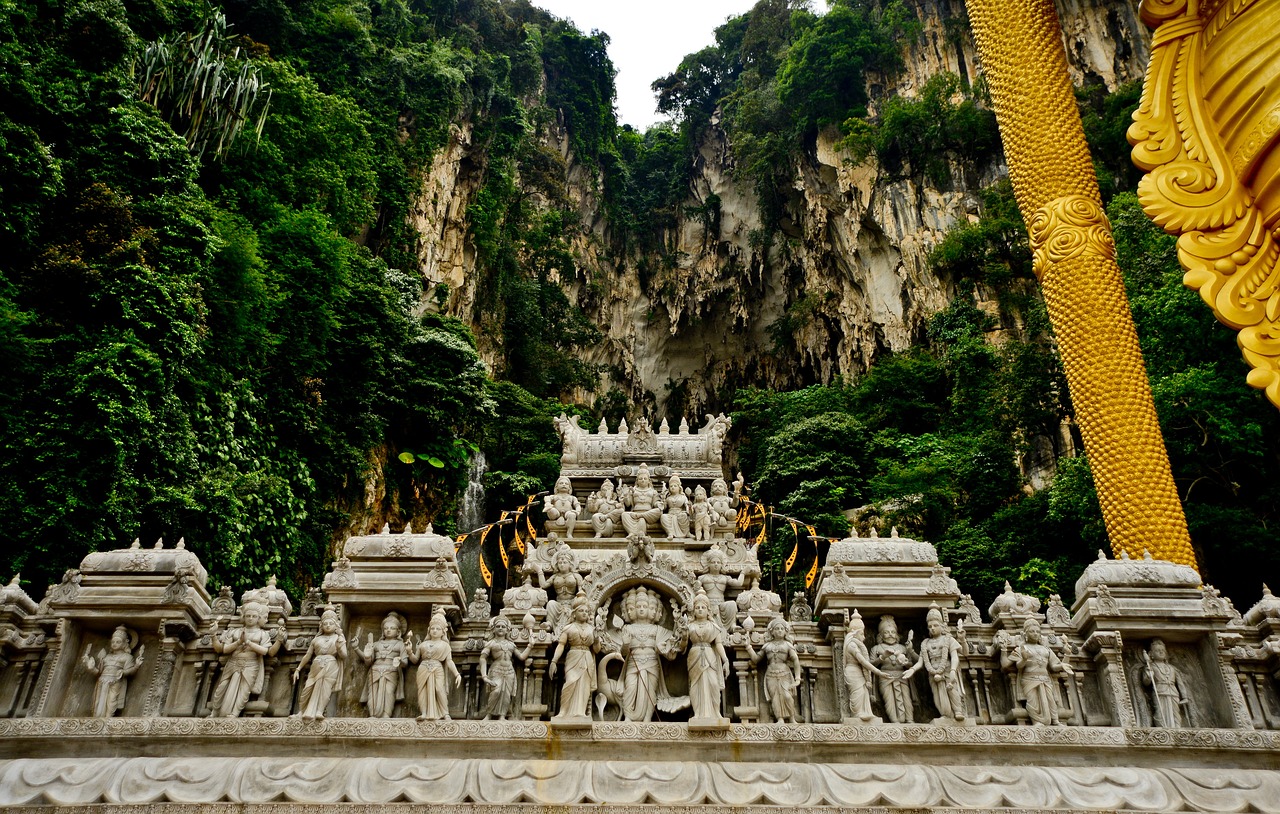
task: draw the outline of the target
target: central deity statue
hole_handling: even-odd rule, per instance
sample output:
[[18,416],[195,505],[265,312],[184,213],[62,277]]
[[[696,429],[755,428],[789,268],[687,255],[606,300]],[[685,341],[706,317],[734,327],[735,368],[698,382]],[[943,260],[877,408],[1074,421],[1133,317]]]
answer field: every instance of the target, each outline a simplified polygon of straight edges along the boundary
[[659,494],[653,486],[647,464],[640,464],[634,484],[628,491],[625,498],[626,510],[621,513],[621,521],[627,535],[647,535],[649,524],[658,521],[663,515],[663,511],[659,504]]
[[650,722],[659,706],[668,711],[687,703],[687,699],[673,699],[668,693],[661,659],[674,659],[683,648],[680,635],[662,626],[663,606],[660,596],[654,590],[641,586],[627,591],[621,604],[622,617],[625,623],[621,631],[621,654],[625,660],[622,691],[620,702],[624,718],[629,721]]

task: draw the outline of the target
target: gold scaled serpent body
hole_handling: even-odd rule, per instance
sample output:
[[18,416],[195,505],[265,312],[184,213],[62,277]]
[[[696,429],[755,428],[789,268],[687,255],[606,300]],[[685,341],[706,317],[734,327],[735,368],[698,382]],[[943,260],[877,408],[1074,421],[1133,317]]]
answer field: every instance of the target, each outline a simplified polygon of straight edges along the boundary
[[1196,566],[1185,519],[1172,476],[1127,299],[1070,80],[1056,11],[1051,0],[967,0],[969,15],[1000,128],[1014,190],[1029,231],[1035,272],[1040,279],[1091,466],[1113,552],[1140,555],[1145,548],[1155,557]]

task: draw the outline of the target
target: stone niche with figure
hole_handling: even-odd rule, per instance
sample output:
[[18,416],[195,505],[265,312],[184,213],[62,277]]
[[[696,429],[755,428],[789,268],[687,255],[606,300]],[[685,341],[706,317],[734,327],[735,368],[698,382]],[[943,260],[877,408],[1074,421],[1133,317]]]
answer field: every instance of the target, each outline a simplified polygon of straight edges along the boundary
[[0,802],[14,808],[71,805],[116,812],[163,804],[166,810],[394,808],[406,801],[442,811],[588,805],[609,812],[682,805],[1015,810],[1271,810],[1280,795],[1280,602],[1268,591],[1244,615],[1189,568],[1144,557],[1100,558],[1084,570],[1071,603],[1006,590],[980,609],[927,543],[873,527],[831,544],[808,591],[777,592],[737,522],[748,485],[723,468],[722,444],[730,419],[710,415],[702,427],[635,424],[584,430],[575,418],[561,417],[562,471],[542,502],[545,524],[502,591],[464,583],[453,541],[428,529],[386,528],[345,540],[321,586],[291,598],[272,581],[247,591],[209,590],[205,568],[183,542],[92,553],[36,603],[17,579],[0,589]]

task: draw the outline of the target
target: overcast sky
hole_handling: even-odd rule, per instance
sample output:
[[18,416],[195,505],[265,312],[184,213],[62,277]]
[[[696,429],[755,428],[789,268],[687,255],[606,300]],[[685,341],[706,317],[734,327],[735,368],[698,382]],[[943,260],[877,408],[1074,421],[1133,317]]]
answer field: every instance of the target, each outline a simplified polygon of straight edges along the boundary
[[756,0],[531,0],[557,17],[570,19],[586,34],[596,28],[610,35],[609,55],[617,71],[617,108],[619,121],[643,129],[662,118],[655,110],[655,102],[650,86],[653,81],[674,71],[684,56],[714,43],[714,30],[729,17],[746,12]]

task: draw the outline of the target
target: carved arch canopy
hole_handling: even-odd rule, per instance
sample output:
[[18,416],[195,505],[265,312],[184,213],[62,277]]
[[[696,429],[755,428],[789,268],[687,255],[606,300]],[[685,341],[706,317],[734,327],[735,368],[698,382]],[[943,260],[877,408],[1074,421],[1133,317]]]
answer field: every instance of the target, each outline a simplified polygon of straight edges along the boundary
[[659,554],[654,563],[636,563],[628,561],[625,557],[619,557],[589,577],[585,587],[586,597],[591,607],[600,607],[604,600],[610,599],[620,591],[642,584],[678,599],[683,606],[691,606],[696,584],[692,572],[665,555]]
[[1269,400],[1280,408],[1280,251],[1280,150],[1275,148],[1280,130],[1280,3],[1263,0],[1143,0],[1141,12],[1144,22],[1156,30],[1141,102],[1128,133],[1135,164],[1147,173],[1139,185],[1139,198],[1146,214],[1167,231],[1178,236],[1178,252],[1186,285],[1196,290],[1221,321],[1238,330],[1238,343],[1249,366],[1248,384],[1264,390]]

